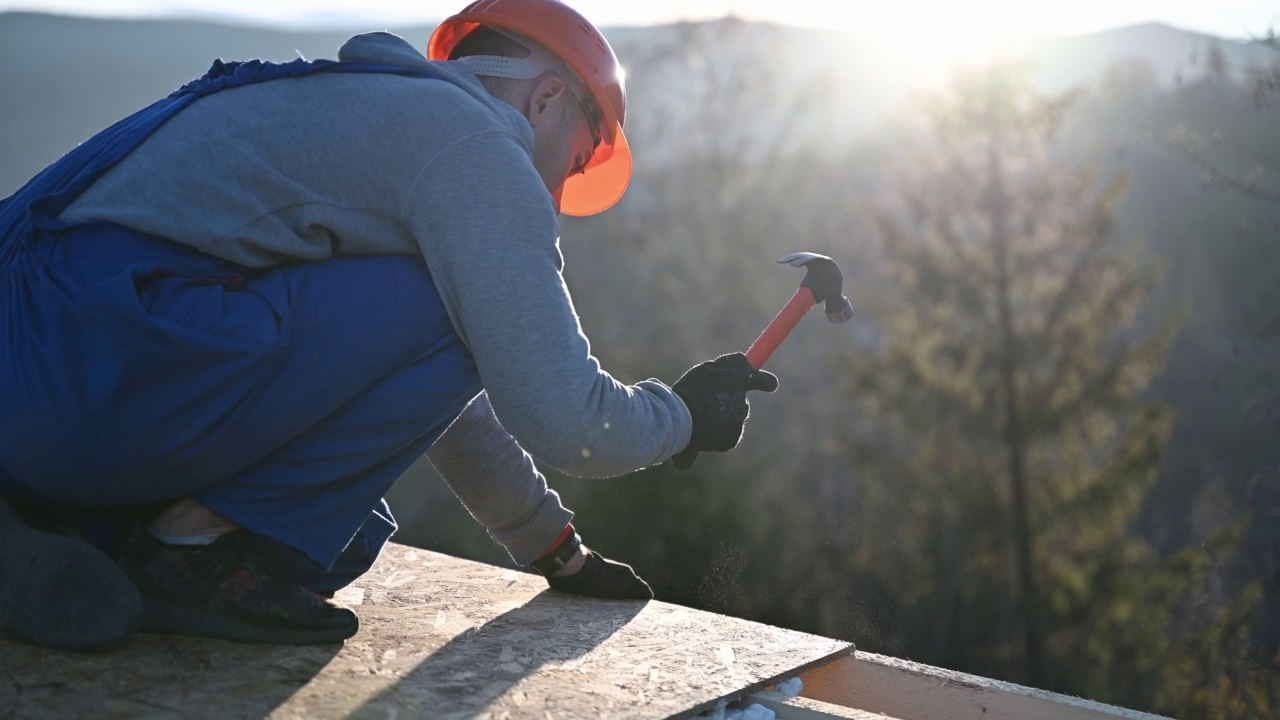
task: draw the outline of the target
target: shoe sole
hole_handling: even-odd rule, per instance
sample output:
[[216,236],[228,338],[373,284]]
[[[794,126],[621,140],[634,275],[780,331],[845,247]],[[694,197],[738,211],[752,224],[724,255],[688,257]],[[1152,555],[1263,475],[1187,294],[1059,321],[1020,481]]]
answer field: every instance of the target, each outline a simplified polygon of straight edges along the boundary
[[328,629],[305,629],[271,628],[245,623],[232,618],[192,609],[144,597],[142,601],[142,619],[141,630],[146,632],[205,637],[236,641],[269,644],[303,645],[324,644],[343,641],[355,635],[358,630],[358,621],[352,613],[353,622],[350,626]]
[[88,543],[72,537],[40,531],[29,526],[6,500],[0,495],[0,628],[21,639],[48,648],[77,651],[98,650],[122,643],[139,628],[142,614],[142,601],[133,583],[119,566],[106,555]]

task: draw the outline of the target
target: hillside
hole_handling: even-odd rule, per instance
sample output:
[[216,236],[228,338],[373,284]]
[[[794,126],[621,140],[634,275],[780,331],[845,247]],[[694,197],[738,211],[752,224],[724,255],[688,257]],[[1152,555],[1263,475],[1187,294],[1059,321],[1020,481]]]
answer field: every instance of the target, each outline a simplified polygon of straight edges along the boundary
[[[350,33],[342,31],[291,31],[182,20],[116,21],[13,12],[0,14],[0,97],[6,98],[0,126],[0,192],[9,192],[75,143],[202,73],[213,59],[288,59],[331,57]],[[638,154],[638,163],[669,161],[668,128],[699,126],[697,102],[716,103],[698,92],[734,93],[734,87],[699,86],[684,63],[693,55],[724,58],[725,63],[762,61],[780,83],[798,93],[819,94],[828,126],[811,128],[849,143],[892,120],[922,90],[937,87],[945,78],[934,70],[924,71],[913,61],[911,48],[880,38],[728,20],[696,24],[606,30],[628,69],[631,94],[629,132],[646,152]],[[1012,41],[1009,52],[1037,62],[1041,87],[1050,92],[1097,79],[1115,60],[1140,57],[1167,86],[1177,75],[1194,73],[1189,58],[1209,46],[1220,47],[1233,65],[1265,59],[1265,50],[1157,25],[1143,25],[1090,35]],[[780,119],[765,111],[733,119],[734,131],[763,142],[778,136]],[[431,27],[386,28],[425,48]]]

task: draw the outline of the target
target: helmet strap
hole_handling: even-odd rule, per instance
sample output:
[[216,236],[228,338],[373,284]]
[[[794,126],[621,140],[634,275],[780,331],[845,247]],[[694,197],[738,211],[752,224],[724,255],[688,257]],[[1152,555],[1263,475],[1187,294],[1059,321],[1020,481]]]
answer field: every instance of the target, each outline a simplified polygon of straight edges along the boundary
[[525,80],[537,77],[547,70],[553,70],[562,78],[581,102],[591,101],[593,97],[585,85],[560,57],[537,45],[530,48],[520,36],[490,26],[490,29],[514,41],[529,51],[529,55],[523,58],[487,55],[470,55],[456,59],[465,64],[477,75],[497,77],[519,80]]

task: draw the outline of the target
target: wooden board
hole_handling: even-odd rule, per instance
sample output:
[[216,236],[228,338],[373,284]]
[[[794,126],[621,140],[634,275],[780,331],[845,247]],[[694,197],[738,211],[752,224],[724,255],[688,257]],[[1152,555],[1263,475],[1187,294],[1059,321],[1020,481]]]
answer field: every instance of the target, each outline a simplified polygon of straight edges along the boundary
[[776,713],[778,720],[899,720],[880,713],[874,713],[802,697],[788,697],[777,692],[767,690],[754,693],[736,704],[741,708],[753,704],[760,704]]
[[808,671],[800,676],[803,683],[802,696],[829,703],[887,715],[905,720],[1158,720],[1158,716],[1083,699],[869,653],[857,652]]
[[530,718],[676,718],[693,716],[853,651],[848,643],[663,603],[591,601],[548,591],[544,580],[528,574],[392,544],[372,571],[336,598],[359,612],[361,632],[343,645],[300,647],[254,645],[156,635],[138,635],[119,651],[90,655],[52,652],[0,637],[0,717],[241,717],[312,718],[319,717],[479,719]]

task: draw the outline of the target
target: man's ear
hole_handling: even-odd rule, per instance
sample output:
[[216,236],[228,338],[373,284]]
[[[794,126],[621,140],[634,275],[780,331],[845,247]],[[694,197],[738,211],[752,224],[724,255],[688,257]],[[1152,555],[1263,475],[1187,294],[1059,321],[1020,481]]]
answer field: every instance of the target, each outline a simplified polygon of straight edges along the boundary
[[527,117],[532,127],[537,127],[540,122],[558,118],[560,114],[560,109],[569,91],[568,87],[562,78],[554,74],[548,74],[537,82],[530,96],[526,110]]

